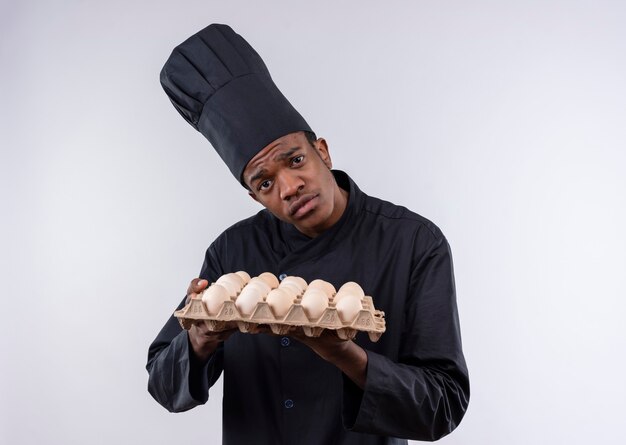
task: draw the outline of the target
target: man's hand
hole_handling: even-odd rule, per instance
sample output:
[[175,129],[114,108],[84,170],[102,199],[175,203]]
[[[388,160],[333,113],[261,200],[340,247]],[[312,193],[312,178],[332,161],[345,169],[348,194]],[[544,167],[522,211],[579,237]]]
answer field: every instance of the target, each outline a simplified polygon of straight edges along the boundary
[[308,337],[301,331],[295,331],[289,334],[291,336],[309,347],[323,359],[335,365],[357,385],[364,390],[367,374],[367,355],[364,349],[359,346],[351,340],[343,340],[338,337],[335,332],[325,329],[319,337]]
[[[220,343],[224,341],[238,329],[234,328],[228,330],[217,332],[209,331],[204,321],[200,321],[192,325],[188,332],[188,336],[194,355],[200,363],[205,363],[209,358],[212,353],[216,350]],[[199,294],[208,286],[208,281],[203,279],[194,279],[191,282],[187,291],[187,303],[193,298],[199,298]]]
[[187,305],[192,298],[200,298],[200,294],[206,289],[209,284],[207,280],[196,278],[191,281],[189,286],[187,290],[187,297],[185,303]]

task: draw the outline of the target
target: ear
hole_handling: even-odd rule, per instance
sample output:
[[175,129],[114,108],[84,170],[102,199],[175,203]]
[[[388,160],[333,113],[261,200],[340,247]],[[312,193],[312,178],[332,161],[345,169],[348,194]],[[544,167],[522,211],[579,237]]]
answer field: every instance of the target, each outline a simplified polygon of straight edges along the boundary
[[315,148],[318,154],[328,168],[332,170],[332,161],[329,153],[327,141],[323,138],[318,138],[315,143]]
[[249,196],[250,196],[254,201],[259,202],[258,198],[257,197],[252,191],[248,191]]

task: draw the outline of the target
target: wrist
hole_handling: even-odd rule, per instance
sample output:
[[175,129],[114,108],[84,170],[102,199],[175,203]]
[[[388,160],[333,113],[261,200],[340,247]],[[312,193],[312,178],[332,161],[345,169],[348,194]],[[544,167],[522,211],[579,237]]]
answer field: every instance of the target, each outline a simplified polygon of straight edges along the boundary
[[200,341],[191,334],[188,334],[188,339],[191,351],[191,355],[192,354],[196,362],[202,365],[208,361],[210,357],[217,348],[221,342],[220,340],[216,340]]
[[335,365],[349,378],[358,386],[362,389],[364,389],[367,375],[367,367],[368,359],[366,351],[361,347],[352,341],[348,341],[345,346],[345,350],[335,358]]
[[336,343],[333,347],[326,351],[326,360],[337,365],[338,365],[345,361],[350,361],[350,355],[354,352],[353,347],[359,347],[351,341],[344,341]]

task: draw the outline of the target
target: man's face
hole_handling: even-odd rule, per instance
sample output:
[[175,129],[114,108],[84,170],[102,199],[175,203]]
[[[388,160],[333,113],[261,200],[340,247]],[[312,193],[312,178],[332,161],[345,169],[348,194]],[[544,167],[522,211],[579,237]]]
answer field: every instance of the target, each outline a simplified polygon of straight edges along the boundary
[[270,211],[276,217],[295,226],[299,231],[310,237],[315,237],[332,226],[342,215],[347,202],[347,193],[339,188],[330,170],[332,164],[326,143],[323,139],[318,139],[313,147],[302,132],[288,134],[271,143],[258,153],[247,165],[242,176],[250,191],[250,196]]

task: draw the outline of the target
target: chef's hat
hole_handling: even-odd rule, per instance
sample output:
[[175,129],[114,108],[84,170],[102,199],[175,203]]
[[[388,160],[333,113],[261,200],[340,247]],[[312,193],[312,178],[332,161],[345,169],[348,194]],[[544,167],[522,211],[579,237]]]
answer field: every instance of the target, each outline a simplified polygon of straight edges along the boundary
[[191,125],[208,139],[236,178],[243,184],[242,174],[246,165],[260,150],[273,141],[290,133],[311,130],[303,118],[276,87],[263,61],[254,49],[228,26],[219,24],[212,24],[191,37],[175,48],[161,71],[160,82],[176,109]]

